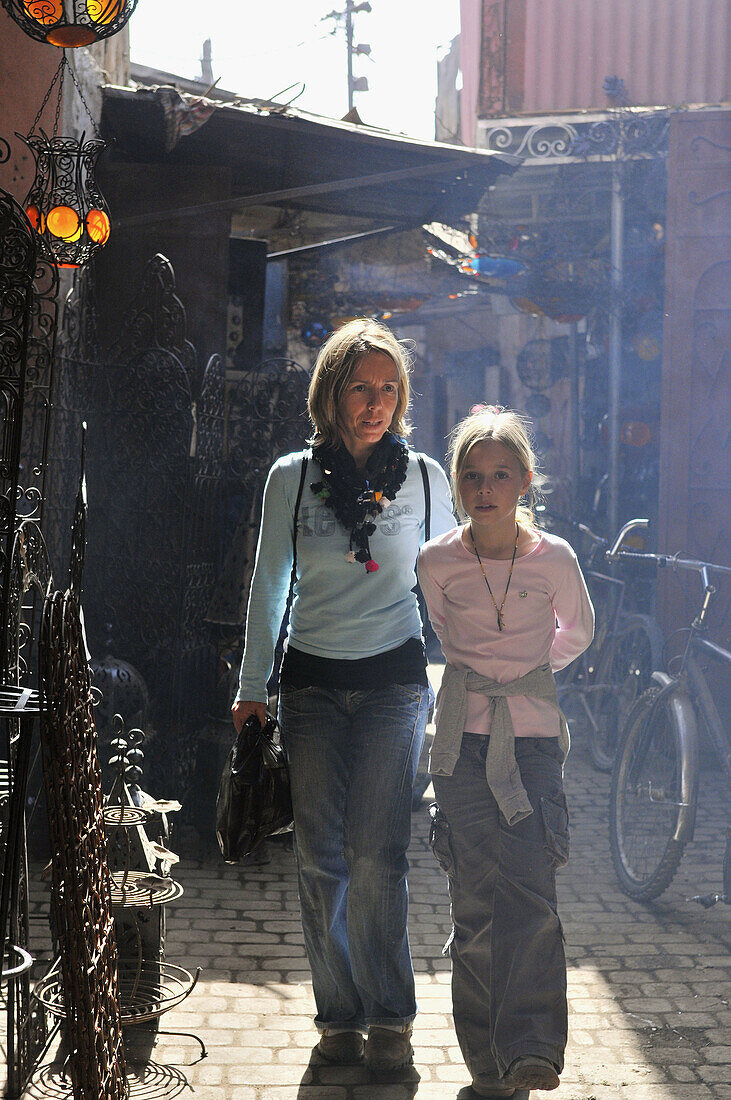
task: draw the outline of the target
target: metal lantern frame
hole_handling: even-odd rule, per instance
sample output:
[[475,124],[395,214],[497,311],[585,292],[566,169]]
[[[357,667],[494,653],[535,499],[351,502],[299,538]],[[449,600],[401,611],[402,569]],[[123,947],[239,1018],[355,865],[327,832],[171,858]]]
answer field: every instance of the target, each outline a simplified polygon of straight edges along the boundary
[[63,49],[86,46],[108,38],[122,30],[135,10],[138,0],[2,0],[2,4],[15,23],[31,38]]
[[[105,146],[79,84],[64,52],[63,56],[29,134],[16,134],[33,152],[36,164],[35,177],[24,203],[24,209],[30,223],[46,244],[48,250],[59,267],[77,268],[86,265],[96,252],[106,244],[111,232],[109,210],[95,179],[95,163]],[[69,74],[94,129],[94,136],[86,140],[85,132],[79,138],[57,134],[58,129],[66,69]],[[56,85],[58,89],[53,133],[50,137],[38,124]]]
[[44,131],[22,138],[36,157],[36,176],[24,204],[26,215],[34,228],[45,240],[59,267],[77,267],[85,265],[110,237],[111,225],[107,205],[95,182],[94,165],[105,144],[101,139],[85,140],[85,133],[79,139],[62,136],[48,137]]

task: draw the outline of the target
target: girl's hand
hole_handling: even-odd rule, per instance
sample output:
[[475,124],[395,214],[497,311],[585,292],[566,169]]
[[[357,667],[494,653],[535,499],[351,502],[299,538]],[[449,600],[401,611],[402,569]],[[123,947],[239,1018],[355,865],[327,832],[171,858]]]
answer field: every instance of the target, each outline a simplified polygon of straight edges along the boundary
[[237,733],[239,733],[244,724],[252,715],[256,715],[259,722],[262,727],[266,724],[266,704],[258,701],[249,701],[243,700],[233,703],[232,710],[233,722]]

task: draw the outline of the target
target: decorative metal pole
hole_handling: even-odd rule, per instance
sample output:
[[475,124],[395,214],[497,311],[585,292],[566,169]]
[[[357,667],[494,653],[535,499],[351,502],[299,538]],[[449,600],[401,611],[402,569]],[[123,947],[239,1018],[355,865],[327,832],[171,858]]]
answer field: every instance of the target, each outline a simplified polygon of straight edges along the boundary
[[612,164],[611,232],[611,250],[610,254],[611,272],[610,295],[609,356],[609,481],[608,524],[610,537],[618,530],[619,498],[619,413],[622,373],[622,293],[623,283],[624,205],[622,161],[622,142],[620,138]]

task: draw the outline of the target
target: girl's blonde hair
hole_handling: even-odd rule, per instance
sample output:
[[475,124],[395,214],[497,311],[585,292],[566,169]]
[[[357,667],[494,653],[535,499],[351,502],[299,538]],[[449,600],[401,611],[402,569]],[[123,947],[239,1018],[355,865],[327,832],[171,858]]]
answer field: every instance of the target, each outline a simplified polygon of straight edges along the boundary
[[342,443],[338,420],[338,406],[360,360],[372,351],[387,355],[394,363],[398,376],[398,399],[389,430],[395,435],[405,438],[412,430],[407,416],[410,400],[409,374],[412,366],[411,354],[386,326],[370,318],[356,318],[346,323],[331,335],[320,350],[309,387],[308,411],[315,430],[309,442],[313,445],[325,443],[335,447]]
[[455,426],[450,436],[448,458],[454,497],[458,512],[463,521],[468,518],[464,510],[459,486],[469,453],[476,444],[493,439],[507,448],[518,462],[522,474],[531,473],[533,478],[526,494],[525,503],[519,503],[516,512],[517,521],[524,526],[536,528],[537,524],[533,511],[535,499],[545,481],[545,476],[538,471],[538,461],[532,444],[530,424],[528,419],[515,411],[497,406],[482,405],[476,407],[472,413]]

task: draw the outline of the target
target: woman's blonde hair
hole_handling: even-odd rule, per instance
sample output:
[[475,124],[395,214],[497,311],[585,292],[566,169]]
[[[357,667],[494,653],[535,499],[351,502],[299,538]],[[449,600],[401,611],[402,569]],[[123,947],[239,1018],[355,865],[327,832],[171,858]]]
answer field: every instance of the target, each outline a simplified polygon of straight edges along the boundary
[[497,406],[482,405],[478,407],[455,427],[451,433],[448,451],[450,473],[455,501],[460,517],[465,521],[468,517],[464,510],[459,485],[470,451],[475,445],[493,439],[507,448],[518,462],[522,474],[531,473],[532,479],[526,495],[526,501],[517,505],[516,520],[524,526],[538,527],[532,508],[536,497],[545,482],[545,476],[539,472],[537,458],[532,444],[530,424],[528,419],[515,411]]
[[309,387],[308,411],[315,430],[309,442],[313,445],[324,443],[337,447],[341,441],[338,419],[338,407],[347,386],[354,373],[358,363],[365,355],[374,352],[385,354],[393,361],[398,373],[398,400],[389,429],[395,436],[406,437],[412,429],[407,417],[410,400],[409,374],[412,366],[411,354],[386,326],[370,318],[357,318],[348,322],[334,332],[320,349]]

